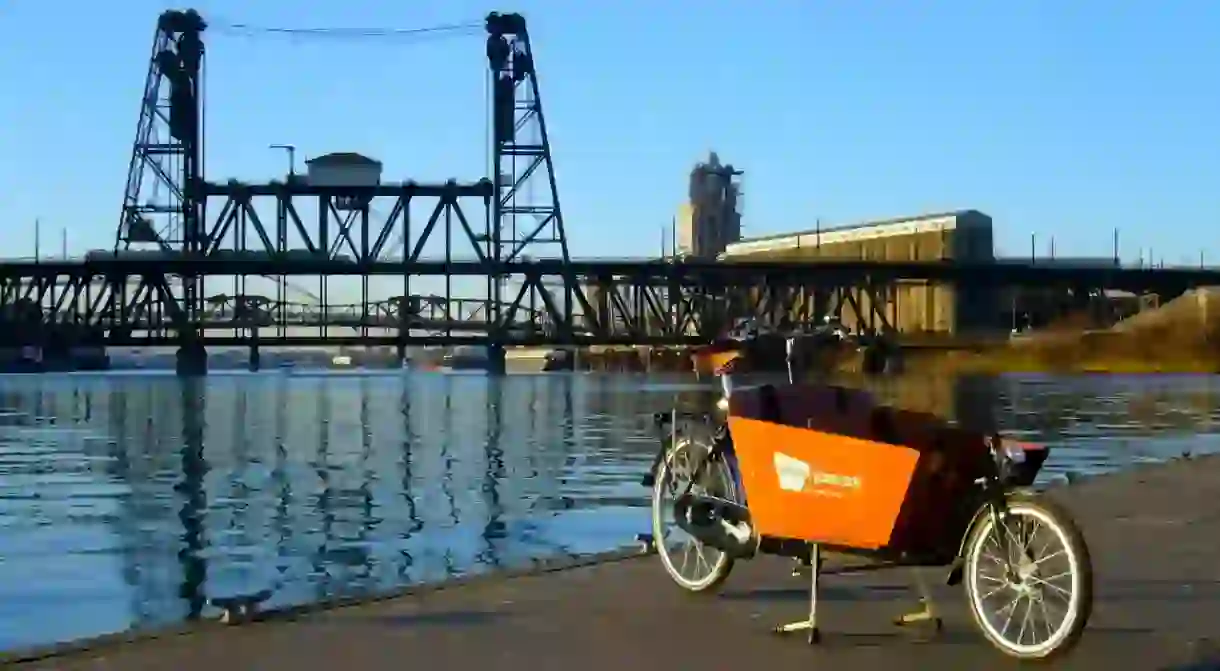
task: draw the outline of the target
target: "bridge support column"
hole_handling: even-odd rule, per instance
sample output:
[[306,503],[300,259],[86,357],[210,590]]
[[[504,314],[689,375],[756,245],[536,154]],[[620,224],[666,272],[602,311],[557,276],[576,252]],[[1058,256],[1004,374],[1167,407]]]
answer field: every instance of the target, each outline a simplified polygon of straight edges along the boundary
[[249,328],[247,335],[249,340],[248,369],[252,372],[260,371],[261,365],[260,339],[259,328],[256,326]]
[[207,374],[207,352],[203,343],[193,340],[184,343],[180,346],[176,354],[176,371],[179,376],[201,376]]
[[400,342],[396,344],[396,354],[398,367],[400,368],[404,367],[407,359],[405,342]]
[[506,373],[506,351],[503,345],[499,344],[490,344],[487,349],[487,372],[491,375],[502,375]]

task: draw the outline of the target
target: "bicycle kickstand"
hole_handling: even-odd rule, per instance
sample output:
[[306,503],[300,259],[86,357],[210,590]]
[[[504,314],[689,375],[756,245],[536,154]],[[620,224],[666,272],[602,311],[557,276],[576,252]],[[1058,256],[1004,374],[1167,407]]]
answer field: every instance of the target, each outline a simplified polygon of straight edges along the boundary
[[818,644],[820,640],[820,632],[817,621],[817,607],[819,588],[819,579],[822,567],[821,547],[818,543],[810,543],[809,548],[810,595],[809,610],[807,619],[801,620],[778,626],[772,631],[779,635],[786,635],[802,631],[807,632],[807,640],[810,645]]
[[902,627],[923,623],[930,623],[934,633],[939,633],[943,627],[943,623],[939,615],[925,577],[918,568],[912,568],[911,572],[917,590],[919,594],[919,600],[922,607],[919,611],[901,615],[893,621],[895,625]]

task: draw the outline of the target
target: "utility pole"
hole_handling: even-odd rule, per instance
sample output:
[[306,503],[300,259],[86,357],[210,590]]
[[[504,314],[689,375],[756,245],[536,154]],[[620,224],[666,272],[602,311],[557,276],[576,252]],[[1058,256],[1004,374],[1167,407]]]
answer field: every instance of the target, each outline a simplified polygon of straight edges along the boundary
[[269,149],[286,151],[288,163],[288,177],[290,181],[296,176],[295,169],[295,155],[296,149],[295,145],[289,144],[269,144]]
[[35,263],[39,263],[41,256],[41,223],[40,218],[36,218],[34,224],[34,259]]

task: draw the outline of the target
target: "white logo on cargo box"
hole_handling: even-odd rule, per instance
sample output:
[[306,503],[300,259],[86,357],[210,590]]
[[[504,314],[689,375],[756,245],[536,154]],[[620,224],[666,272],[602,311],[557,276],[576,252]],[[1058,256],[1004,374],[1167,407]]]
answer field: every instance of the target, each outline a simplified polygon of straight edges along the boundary
[[819,487],[835,487],[849,489],[859,489],[861,485],[859,477],[814,470],[809,463],[776,451],[774,455],[774,465],[779,481],[780,489],[793,492],[800,492]]

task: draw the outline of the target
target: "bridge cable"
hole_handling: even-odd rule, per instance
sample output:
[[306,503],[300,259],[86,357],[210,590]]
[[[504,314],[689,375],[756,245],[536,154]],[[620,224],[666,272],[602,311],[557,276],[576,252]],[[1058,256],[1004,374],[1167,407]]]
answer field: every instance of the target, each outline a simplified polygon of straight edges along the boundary
[[473,35],[485,29],[482,22],[466,22],[416,28],[355,28],[333,27],[293,27],[265,26],[236,22],[219,21],[212,23],[211,27],[225,33],[246,37],[269,36],[278,36],[294,38],[319,38],[337,40],[406,40],[424,37],[454,36]]

